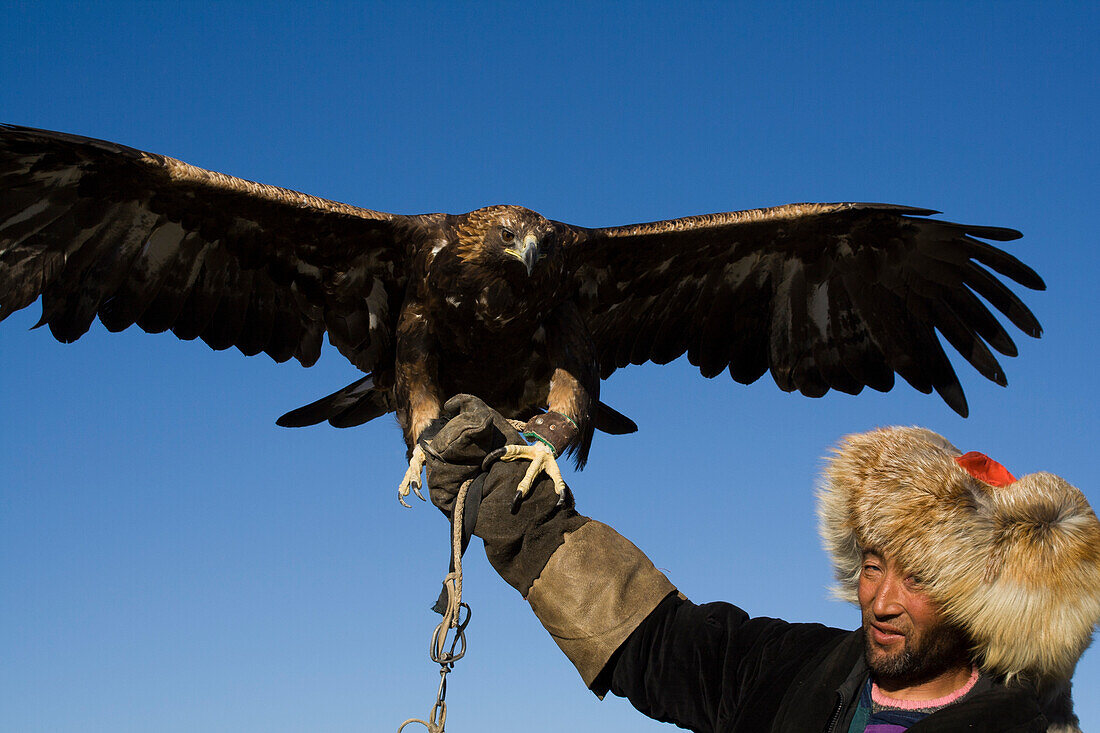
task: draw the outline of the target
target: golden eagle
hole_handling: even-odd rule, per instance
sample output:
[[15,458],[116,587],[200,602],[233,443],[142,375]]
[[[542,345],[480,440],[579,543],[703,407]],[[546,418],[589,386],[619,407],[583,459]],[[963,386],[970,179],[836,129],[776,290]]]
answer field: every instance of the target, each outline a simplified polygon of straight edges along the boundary
[[[978,295],[1024,332],[1037,338],[1042,328],[1027,307],[990,270],[1031,289],[1044,289],[1042,278],[1016,258],[978,239],[1005,241],[1021,236],[1015,230],[927,219],[933,210],[868,203],[799,204],[599,229],[557,223],[519,206],[492,206],[464,214],[398,215],[373,211],[232,177],[118,144],[24,127],[0,126],[0,320],[42,297],[42,320],[60,342],[75,341],[97,316],[110,332],[131,326],[205,341],[210,347],[314,364],[324,336],[367,376],[326,397],[282,416],[279,424],[353,426],[395,411],[410,450],[450,396],[460,392],[475,393],[508,416],[527,421],[532,433],[584,465],[595,428],[618,434],[636,429],[632,422],[599,401],[600,381],[627,364],[667,363],[684,354],[708,378],[727,370],[734,380],[748,384],[769,371],[780,389],[817,397],[834,388],[847,393],[892,389],[895,372],[924,394],[934,390],[960,415],[969,412],[962,388],[936,335],[937,331],[984,376],[1004,386],[1006,377],[988,346],[1013,357],[1017,347]],[[400,493],[418,486],[420,466],[412,465]]]

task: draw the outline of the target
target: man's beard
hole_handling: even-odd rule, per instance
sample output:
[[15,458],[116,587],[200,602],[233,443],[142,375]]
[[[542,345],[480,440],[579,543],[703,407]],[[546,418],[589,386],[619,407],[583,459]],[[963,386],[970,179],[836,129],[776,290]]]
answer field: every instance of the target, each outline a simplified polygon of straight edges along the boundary
[[970,665],[968,639],[961,629],[946,623],[929,628],[915,638],[910,628],[904,636],[902,649],[888,652],[873,643],[870,633],[870,621],[865,619],[864,630],[865,659],[875,679],[880,685],[886,682],[892,687],[902,687],[915,685],[934,679],[946,671]]

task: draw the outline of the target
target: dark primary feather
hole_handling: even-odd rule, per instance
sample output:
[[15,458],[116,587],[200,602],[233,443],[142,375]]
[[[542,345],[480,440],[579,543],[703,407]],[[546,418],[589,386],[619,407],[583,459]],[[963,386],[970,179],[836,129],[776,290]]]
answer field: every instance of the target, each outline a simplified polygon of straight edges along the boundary
[[578,301],[596,343],[603,377],[628,364],[664,363],[684,354],[708,378],[726,370],[736,382],[750,383],[769,370],[780,388],[818,397],[831,389],[857,394],[864,386],[889,391],[896,372],[921,392],[937,391],[952,408],[966,416],[968,409],[960,384],[937,336],[936,330],[983,375],[1003,386],[1006,376],[988,347],[1010,356],[1017,354],[1015,344],[976,293],[1030,336],[1040,336],[1041,326],[1024,304],[989,269],[1034,290],[1045,287],[1039,275],[1011,255],[975,238],[1009,241],[1021,235],[1013,229],[964,225],[924,218],[935,211],[884,204],[801,204],[603,229],[572,228],[574,241],[566,250],[568,269],[575,273]]

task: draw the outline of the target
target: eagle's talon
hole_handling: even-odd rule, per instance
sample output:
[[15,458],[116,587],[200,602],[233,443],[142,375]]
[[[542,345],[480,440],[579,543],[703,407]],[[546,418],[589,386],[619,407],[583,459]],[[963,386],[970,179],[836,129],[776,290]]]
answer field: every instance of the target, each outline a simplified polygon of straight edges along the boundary
[[528,459],[531,463],[522,480],[518,483],[515,497],[512,503],[512,514],[516,513],[522,501],[531,491],[534,481],[541,473],[545,473],[553,482],[555,491],[558,495],[558,505],[564,503],[567,492],[566,486],[551,449],[543,443],[539,442],[532,445],[507,445],[500,461],[510,461],[520,459]]
[[421,485],[421,474],[425,461],[424,453],[420,445],[415,445],[410,458],[409,466],[398,489],[399,497],[399,503],[406,508],[413,508],[405,500],[411,491],[422,501],[426,501],[420,491]]

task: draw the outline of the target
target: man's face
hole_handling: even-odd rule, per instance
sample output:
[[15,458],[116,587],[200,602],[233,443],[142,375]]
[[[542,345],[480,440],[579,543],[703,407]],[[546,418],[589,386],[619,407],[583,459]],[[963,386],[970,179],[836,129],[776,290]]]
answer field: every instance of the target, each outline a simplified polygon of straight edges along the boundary
[[921,684],[953,670],[969,666],[966,637],[960,630],[946,622],[936,605],[921,588],[919,580],[906,572],[891,560],[868,550],[864,555],[859,584],[858,599],[861,608],[866,660],[880,685],[899,687]]

